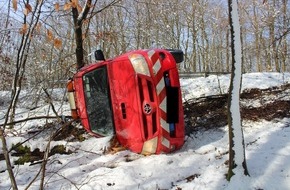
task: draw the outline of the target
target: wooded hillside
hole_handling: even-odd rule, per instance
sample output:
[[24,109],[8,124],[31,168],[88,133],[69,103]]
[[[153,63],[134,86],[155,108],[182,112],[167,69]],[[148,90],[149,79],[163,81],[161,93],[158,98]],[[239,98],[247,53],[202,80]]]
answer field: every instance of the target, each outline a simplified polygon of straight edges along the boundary
[[[112,57],[133,49],[150,48],[154,47],[163,48],[179,48],[185,52],[185,62],[179,66],[181,71],[200,72],[225,72],[230,71],[231,65],[230,39],[227,2],[202,0],[196,1],[184,0],[180,1],[176,0],[169,1],[163,0],[158,1],[152,0],[145,1],[135,0],[106,0],[98,1],[92,0],[87,17],[82,22],[82,32],[84,59],[85,64],[91,63],[92,51],[100,47],[107,58]],[[13,1],[1,1],[0,9],[2,14],[0,25],[0,81],[6,81],[0,84],[0,90],[11,88],[11,82],[17,69],[21,66],[19,59],[25,60],[26,64],[22,65],[25,70],[23,77],[25,86],[33,86],[40,83],[44,86],[53,86],[58,80],[65,80],[73,75],[76,69],[76,58],[75,27],[72,12],[74,8],[81,13],[87,2],[83,0],[57,1],[43,0],[38,7],[35,2],[11,0]],[[288,0],[267,0],[262,2],[257,0],[239,2],[240,18],[242,37],[243,61],[243,72],[252,72],[275,71],[281,72],[290,70],[289,60],[290,4]],[[30,41],[28,52],[20,52],[29,39]]]

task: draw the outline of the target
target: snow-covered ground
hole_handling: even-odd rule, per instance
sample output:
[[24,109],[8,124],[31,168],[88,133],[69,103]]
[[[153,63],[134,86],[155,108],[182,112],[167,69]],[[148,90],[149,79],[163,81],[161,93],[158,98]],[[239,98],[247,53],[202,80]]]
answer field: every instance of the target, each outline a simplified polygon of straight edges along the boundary
[[[127,151],[122,151],[115,154],[103,154],[103,150],[108,144],[110,137],[100,138],[88,137],[84,142],[72,142],[58,141],[52,142],[51,147],[57,144],[64,144],[69,149],[76,152],[68,155],[61,155],[57,154],[50,157],[46,168],[45,189],[81,189],[85,190],[94,189],[146,189],[150,190],[159,189],[204,189],[208,190],[227,189],[259,189],[270,190],[277,189],[282,190],[290,189],[290,117],[271,121],[262,120],[258,122],[243,121],[243,126],[245,139],[247,164],[251,177],[235,180],[238,175],[235,176],[230,184],[225,178],[228,168],[226,164],[228,157],[228,140],[227,125],[221,128],[198,132],[187,137],[182,149],[170,154],[143,156]],[[183,95],[183,100],[227,92],[229,85],[229,74],[220,76],[210,76],[206,78],[181,79]],[[272,86],[279,86],[286,83],[290,83],[290,73],[253,73],[243,75],[243,82],[242,89],[257,88],[268,88]],[[26,132],[41,126],[45,124],[45,120],[34,120],[19,124],[6,138],[9,148],[14,144],[24,141],[27,136]],[[14,165],[14,171],[19,189],[25,189],[39,171],[41,164],[32,165],[28,163],[24,165]],[[50,110],[48,105],[32,109],[23,98],[23,102],[17,111],[17,118],[22,119],[28,116],[47,114]],[[47,136],[40,135],[24,143],[32,149],[38,148],[44,150],[48,141]],[[0,161],[0,189],[9,189],[11,185],[4,161]],[[60,101],[54,102],[60,114],[69,115],[68,104],[62,105],[61,101],[63,94],[58,91],[54,91],[54,98]],[[0,108],[0,123],[2,123],[6,108],[5,102]],[[39,189],[40,179],[38,178],[29,189]],[[9,99],[9,94],[0,91],[0,99],[4,100]],[[2,154],[2,143],[0,146]]]

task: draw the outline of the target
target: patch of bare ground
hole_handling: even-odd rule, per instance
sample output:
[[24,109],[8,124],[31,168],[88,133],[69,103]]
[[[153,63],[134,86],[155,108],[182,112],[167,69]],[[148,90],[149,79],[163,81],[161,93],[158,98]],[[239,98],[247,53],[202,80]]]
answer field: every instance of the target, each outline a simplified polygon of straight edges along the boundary
[[[278,87],[274,87],[266,89],[247,89],[242,92],[240,96],[241,104],[241,116],[243,120],[247,120],[256,121],[264,119],[269,121],[278,118],[290,117],[290,84],[286,84]],[[227,125],[227,107],[228,94],[223,94],[221,95],[217,95],[197,98],[188,100],[189,101],[184,102],[184,111],[185,117],[186,133],[189,134],[202,128],[204,129],[208,129],[221,127]]]

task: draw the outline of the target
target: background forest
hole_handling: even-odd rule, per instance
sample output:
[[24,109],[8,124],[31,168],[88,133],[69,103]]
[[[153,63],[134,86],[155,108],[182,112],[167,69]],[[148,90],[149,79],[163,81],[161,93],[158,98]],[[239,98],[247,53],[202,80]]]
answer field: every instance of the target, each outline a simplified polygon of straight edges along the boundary
[[[174,0],[170,1],[164,0],[94,0],[91,5],[88,15],[82,22],[82,29],[83,47],[86,65],[91,62],[94,49],[100,48],[104,51],[106,58],[113,57],[133,49],[150,48],[175,48],[182,49],[185,53],[185,62],[179,66],[181,71],[194,72],[229,72],[231,67],[230,37],[228,17],[228,10],[226,1],[210,0]],[[48,0],[29,2],[30,1],[0,0],[0,8],[2,15],[0,19],[0,81],[1,79],[0,90],[6,90],[10,88],[17,69],[22,69],[23,74],[22,81],[24,87],[32,87],[40,84],[45,87],[52,87],[61,81],[65,82],[76,70],[76,50],[74,24],[71,8],[76,5],[80,12],[86,2],[82,0],[63,1]],[[290,72],[289,62],[290,26],[290,4],[288,0],[252,0],[250,1],[239,1],[240,19],[242,35],[243,63],[243,72],[262,72],[267,71]]]

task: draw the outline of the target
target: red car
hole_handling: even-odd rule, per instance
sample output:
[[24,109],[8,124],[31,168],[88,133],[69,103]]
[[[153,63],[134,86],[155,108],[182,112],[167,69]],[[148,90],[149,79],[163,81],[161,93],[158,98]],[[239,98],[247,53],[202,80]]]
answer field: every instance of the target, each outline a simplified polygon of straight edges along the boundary
[[177,149],[181,148],[184,143],[184,119],[180,86],[179,77],[176,63],[183,61],[183,52],[178,50],[150,49],[152,50],[142,50],[132,51],[109,60],[104,60],[102,54],[99,50],[96,57],[98,62],[84,67],[78,71],[68,83],[68,94],[73,118],[79,118],[84,128],[89,132],[98,137],[106,136],[115,134],[120,144],[134,152],[145,154],[152,154],[167,153]]

